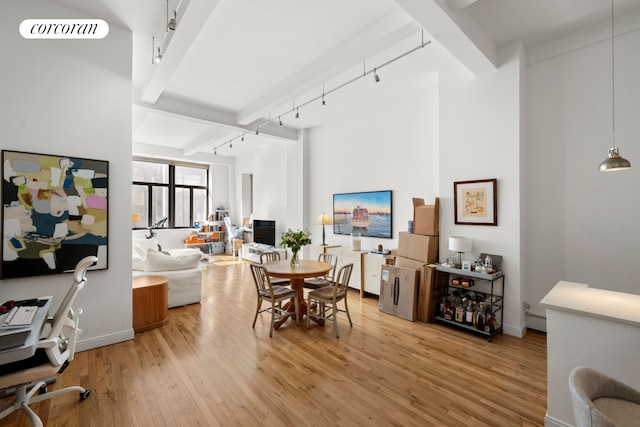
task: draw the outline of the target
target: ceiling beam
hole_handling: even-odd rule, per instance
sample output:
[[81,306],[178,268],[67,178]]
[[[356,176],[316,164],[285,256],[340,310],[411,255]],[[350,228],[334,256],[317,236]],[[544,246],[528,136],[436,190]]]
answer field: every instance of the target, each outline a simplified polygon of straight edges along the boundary
[[453,12],[442,0],[395,0],[397,4],[409,14],[437,41],[475,75],[480,75],[495,70],[498,64],[496,47],[488,36],[463,8]]
[[[237,133],[250,132],[255,129],[251,126],[243,126],[236,123],[234,114],[197,105],[177,100],[163,96],[154,104],[150,104],[142,102],[134,103],[132,108],[152,113],[173,117],[198,123],[222,127],[227,131]],[[298,130],[284,126],[260,126],[260,133],[265,137],[290,142],[294,142],[298,140]]]
[[288,103],[314,88],[319,87],[325,82],[382,51],[419,32],[421,28],[404,11],[399,10],[386,17],[344,43],[338,48],[315,60],[294,74],[283,78],[281,83],[264,94],[251,104],[237,113],[236,118],[237,123],[244,125],[251,123],[260,118],[268,116],[271,111]]
[[162,60],[159,64],[155,64],[149,80],[143,91],[141,99],[147,103],[155,103],[162,94],[166,86],[177,68],[183,60],[188,50],[219,3],[219,0],[182,0],[178,17],[178,22],[175,31],[168,31],[164,41],[159,40],[158,44],[162,49]]

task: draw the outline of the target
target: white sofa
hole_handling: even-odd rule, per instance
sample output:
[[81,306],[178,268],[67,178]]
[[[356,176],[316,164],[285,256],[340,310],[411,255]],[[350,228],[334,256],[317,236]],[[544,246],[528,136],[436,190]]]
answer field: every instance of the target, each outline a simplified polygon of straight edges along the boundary
[[196,249],[176,249],[160,252],[156,239],[133,239],[132,250],[132,277],[157,275],[168,277],[168,304],[169,308],[200,302],[202,289],[202,270],[207,267],[201,263],[202,253]]

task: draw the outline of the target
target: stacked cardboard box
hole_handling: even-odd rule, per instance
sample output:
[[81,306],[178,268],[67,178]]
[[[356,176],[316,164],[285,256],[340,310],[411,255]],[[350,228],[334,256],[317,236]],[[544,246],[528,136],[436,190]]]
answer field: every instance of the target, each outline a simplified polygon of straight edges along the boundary
[[424,200],[413,198],[414,212],[413,233],[407,232],[400,232],[396,259],[395,263],[397,267],[411,268],[417,271],[419,275],[419,280],[416,305],[416,321],[431,322],[436,295],[434,293],[432,269],[427,268],[427,265],[438,261],[439,233],[439,201],[437,197],[433,205],[425,205]]

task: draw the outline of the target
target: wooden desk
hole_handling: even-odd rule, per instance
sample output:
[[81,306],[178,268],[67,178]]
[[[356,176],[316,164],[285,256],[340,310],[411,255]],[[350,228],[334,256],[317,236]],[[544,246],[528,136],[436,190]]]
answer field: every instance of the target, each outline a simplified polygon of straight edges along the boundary
[[168,278],[164,276],[142,276],[133,279],[133,328],[135,332],[139,332],[161,326],[168,320]]
[[[303,291],[304,287],[304,279],[323,275],[328,273],[334,267],[330,264],[313,260],[300,260],[300,266],[296,267],[292,267],[289,260],[283,260],[274,262],[263,264],[270,276],[290,279],[292,289],[296,290],[298,295],[299,309],[301,320],[308,311]],[[284,308],[290,313],[290,317],[295,316],[295,307],[292,301],[286,304]],[[282,323],[286,320],[286,318],[274,324],[275,329],[279,328]],[[320,323],[315,317],[313,320]]]
[[[30,326],[24,327],[31,330],[24,344],[20,346],[7,349],[0,352],[0,365],[26,359],[34,355],[40,338],[40,334],[45,324],[51,304],[51,297],[46,297],[39,300],[47,299],[46,304],[39,308]],[[4,320],[6,314],[0,316],[0,321]],[[15,328],[5,330],[8,332],[17,330]]]

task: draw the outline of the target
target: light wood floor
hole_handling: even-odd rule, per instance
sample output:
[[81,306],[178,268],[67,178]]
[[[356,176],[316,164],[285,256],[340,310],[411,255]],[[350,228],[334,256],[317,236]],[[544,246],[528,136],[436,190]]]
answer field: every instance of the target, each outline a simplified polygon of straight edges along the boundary
[[[205,274],[202,303],[171,309],[169,321],[163,327],[136,334],[134,340],[80,353],[51,389],[79,383],[93,392],[87,400],[79,401],[75,392],[32,406],[48,426],[281,426],[298,425],[435,426],[454,425],[487,426],[542,426],[546,409],[546,340],[544,335],[530,331],[523,339],[498,334],[490,344],[485,338],[440,325],[407,321],[378,311],[376,298],[361,299],[355,291],[348,296],[354,326],[350,329],[345,315],[339,318],[341,337],[336,339],[331,321],[321,327],[312,323],[310,331],[290,320],[269,338],[269,313],[260,314],[254,331],[251,327],[256,298],[248,263],[211,262]],[[28,419],[21,411],[1,421],[2,426],[29,426]]]

